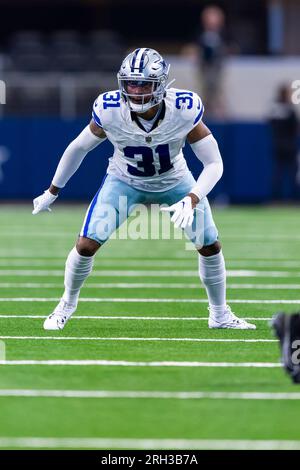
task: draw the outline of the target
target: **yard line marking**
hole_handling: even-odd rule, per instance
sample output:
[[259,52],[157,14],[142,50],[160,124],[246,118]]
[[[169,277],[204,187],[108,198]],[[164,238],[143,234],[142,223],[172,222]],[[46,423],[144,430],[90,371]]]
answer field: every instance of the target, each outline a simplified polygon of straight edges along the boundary
[[[39,231],[33,231],[29,232],[23,231],[11,233],[12,232],[0,232],[0,240],[9,238],[17,241],[20,238],[29,238],[36,239],[34,238],[53,239],[51,238],[64,239],[69,240],[74,238],[74,232],[78,231],[78,228],[70,232],[65,233],[62,228],[62,230],[58,231],[43,232]],[[222,234],[222,239],[229,243],[235,243],[241,245],[252,243],[261,244],[265,243],[265,237],[257,235],[251,235],[249,236],[242,234],[238,236]],[[269,235],[268,240],[272,241],[273,244],[279,244],[290,241],[296,242],[296,243],[300,241],[300,236],[296,235],[291,236],[277,235]],[[151,240],[150,236],[148,240],[152,241]]]
[[76,449],[80,448],[107,449],[130,449],[141,450],[164,449],[211,450],[300,450],[300,440],[227,440],[186,439],[153,439],[119,438],[106,438],[66,437],[62,438],[52,437],[0,437],[0,447],[5,448],[65,448]]
[[[119,270],[93,270],[93,275],[97,277],[149,277],[198,277],[197,270]],[[227,277],[272,277],[281,278],[300,277],[300,272],[284,271],[269,271],[247,270],[227,270]],[[0,276],[28,276],[37,277],[44,276],[55,277],[64,275],[64,270],[30,270],[26,269],[22,270],[6,269],[0,269]]]
[[[116,303],[181,303],[208,303],[207,299],[175,298],[177,299],[167,298],[106,298],[94,298],[81,298],[79,302],[103,303],[107,302]],[[300,299],[294,300],[285,299],[271,300],[243,299],[228,299],[228,303],[245,304],[300,304]],[[57,297],[45,298],[28,297],[12,298],[4,298],[0,298],[0,302],[51,302],[58,301],[61,299]]]
[[[111,267],[115,266],[120,267],[146,267],[158,267],[185,268],[189,269],[192,265],[197,263],[197,259],[193,257],[190,261],[178,260],[146,260],[142,259],[138,260],[110,259],[102,259],[100,258],[96,260],[95,267],[101,268],[102,267]],[[61,267],[65,259],[53,257],[53,259],[31,258],[24,259],[20,258],[11,259],[9,258],[5,259],[5,258],[0,259],[0,266],[6,267],[39,266],[44,267],[45,265]],[[283,261],[279,263],[275,263],[271,261],[258,261],[252,260],[244,261],[240,260],[234,261],[227,260],[226,261],[227,266],[234,267],[244,267],[277,268],[299,268],[300,261]]]
[[223,367],[262,368],[275,368],[282,367],[281,363],[259,362],[215,362],[181,361],[183,362],[175,361],[153,361],[149,362],[141,361],[103,360],[0,360],[0,365],[38,365],[61,366],[67,365],[68,366],[106,366],[129,367]]
[[235,260],[228,258],[230,259],[226,259],[226,264],[232,266],[240,267],[251,266],[265,268],[271,267],[272,268],[299,268],[300,260],[264,260],[252,260],[248,258],[247,260]]
[[[66,260],[66,259],[68,255],[68,250],[66,247],[66,251],[62,252],[61,251],[57,251],[55,252],[55,256],[52,254],[48,254],[47,255],[46,250],[40,251],[36,250],[35,252],[26,250],[11,249],[9,254],[11,258],[25,258],[36,259],[34,258],[43,259],[53,259],[53,258]],[[0,258],[7,259],[7,250],[0,250]]]
[[185,391],[123,391],[89,390],[43,390],[39,389],[35,390],[29,389],[0,389],[0,397],[36,397],[59,398],[123,398],[134,399],[138,398],[169,399],[190,400],[199,399],[215,399],[266,400],[299,400],[300,396],[299,392],[238,392],[215,392],[199,391],[195,392]]
[[245,284],[227,283],[227,287],[229,288],[236,289],[245,289],[266,290],[279,290],[283,289],[284,290],[299,290],[300,288],[300,284]]
[[[204,286],[200,282],[196,283],[119,283],[86,283],[84,287],[91,289],[105,288],[124,289],[145,289],[143,288],[170,289],[184,288],[191,289],[198,289],[205,290]],[[273,290],[300,290],[300,284],[238,284],[228,283],[226,288],[234,289]],[[18,282],[0,282],[0,288],[41,288],[45,289],[52,288],[61,288],[63,283],[36,283],[24,282],[26,283]]]
[[4,339],[6,340],[10,339],[15,340],[50,340],[63,341],[68,340],[79,341],[83,340],[92,341],[151,341],[157,342],[161,341],[194,342],[234,342],[257,343],[269,343],[278,342],[278,339],[228,339],[220,338],[216,339],[212,338],[186,338],[150,337],[74,337],[52,336],[7,336],[3,335],[5,336],[0,336],[0,339]]
[[[118,316],[113,315],[111,316],[107,315],[105,316],[101,315],[94,316],[86,315],[82,316],[78,315],[74,315],[69,321],[76,320],[84,320],[88,319],[99,320],[142,320],[165,321],[163,320],[172,321],[177,320],[190,321],[207,321],[209,317],[174,317],[144,316],[126,316],[128,315],[122,316],[118,315]],[[0,314],[0,318],[18,318],[41,319],[45,319],[48,315],[20,315]],[[266,321],[272,320],[272,317],[244,317],[245,320]]]
[[[149,267],[159,267],[163,266],[168,267],[184,266],[188,267],[198,262],[196,257],[185,258],[161,259],[146,259],[142,257],[134,259],[104,257],[100,257],[95,260],[95,267],[116,265],[117,266],[124,266],[141,267],[141,265]],[[7,257],[7,252],[5,256],[0,256],[0,266],[10,265],[15,266],[19,265],[32,266],[57,265],[61,266],[68,255],[67,250],[64,255],[57,256],[57,253],[55,256],[45,254],[37,257],[35,253],[31,256]],[[226,259],[227,265],[240,266],[244,267],[246,265],[258,267],[276,267],[280,268],[284,267],[299,268],[300,260],[294,259],[271,259],[243,258],[237,258],[227,257]]]
[[61,283],[30,283],[24,282],[26,283],[18,282],[1,282],[0,284],[0,288],[57,288],[62,287]]
[[[54,254],[47,253],[45,249],[35,250],[34,251],[12,248],[9,253],[9,259],[16,258],[45,259],[60,259],[65,260],[70,249],[67,246],[64,251],[57,250]],[[250,256],[237,258],[231,257],[225,258],[229,261],[245,261],[249,262],[255,261],[282,262],[280,261],[295,262],[295,258],[288,258],[284,256],[275,255],[273,253],[269,256],[265,255],[261,257]],[[182,249],[181,251],[172,251],[172,259],[181,261],[194,260],[195,252],[190,254]],[[131,253],[131,259],[136,260],[152,260],[152,256],[142,256]],[[106,257],[102,259],[108,259],[127,260],[126,256],[124,257],[122,251],[116,256]],[[0,249],[0,258],[7,259],[8,257],[7,250]],[[162,258],[166,260],[166,257]]]
[[[102,259],[98,259],[95,264],[96,267],[141,267],[141,265],[144,267],[164,267],[191,268],[191,265],[196,265],[197,261],[197,257],[189,262],[179,260],[169,261],[163,260],[159,261],[151,260],[120,260],[116,259],[112,260]],[[51,259],[47,260],[43,259],[33,258],[22,259],[18,258],[12,260],[7,258],[7,260],[2,258],[0,261],[0,266],[8,267],[10,266],[19,267],[26,266],[30,267],[35,266],[55,266],[62,267],[64,259],[57,259],[59,260]],[[291,267],[299,268],[299,263]],[[67,257],[67,252],[65,257]]]

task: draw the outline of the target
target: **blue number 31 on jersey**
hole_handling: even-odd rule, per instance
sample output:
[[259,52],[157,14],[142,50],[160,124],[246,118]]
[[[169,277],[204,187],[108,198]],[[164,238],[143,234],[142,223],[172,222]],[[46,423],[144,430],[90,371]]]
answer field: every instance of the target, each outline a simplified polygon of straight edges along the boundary
[[[156,147],[154,151],[158,156],[160,167],[157,173],[154,163],[154,157],[152,148],[141,146],[136,147],[132,146],[128,146],[124,148],[124,157],[135,159],[137,167],[128,164],[127,167],[129,173],[134,176],[146,177],[150,177],[156,174],[160,175],[170,170],[173,166],[170,159],[169,144],[162,144]],[[138,156],[143,158],[140,160],[137,159]]]

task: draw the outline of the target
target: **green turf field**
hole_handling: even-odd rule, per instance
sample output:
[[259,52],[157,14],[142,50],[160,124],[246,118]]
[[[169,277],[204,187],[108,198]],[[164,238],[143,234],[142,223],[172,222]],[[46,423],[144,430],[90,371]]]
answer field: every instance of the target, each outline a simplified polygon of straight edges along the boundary
[[300,220],[298,208],[247,208],[215,209],[214,214],[219,230],[228,271],[228,302],[239,316],[251,319],[258,326],[256,331],[217,331],[208,329],[206,295],[198,280],[196,253],[186,249],[185,240],[113,240],[100,249],[93,273],[84,287],[77,312],[62,332],[51,332],[42,330],[43,320],[53,309],[62,293],[64,262],[80,228],[85,211],[85,206],[56,206],[51,214],[31,215],[31,207],[2,206],[0,237],[0,340],[4,342],[6,350],[6,362],[0,365],[0,448],[173,448],[300,448],[299,406],[300,388],[292,384],[279,365],[279,350],[269,326],[269,319],[277,310],[296,311],[300,303]]

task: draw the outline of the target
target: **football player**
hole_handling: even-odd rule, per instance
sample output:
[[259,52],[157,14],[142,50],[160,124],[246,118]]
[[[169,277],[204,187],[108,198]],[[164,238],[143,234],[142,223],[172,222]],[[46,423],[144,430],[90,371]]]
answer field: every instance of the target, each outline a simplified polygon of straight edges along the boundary
[[300,383],[300,313],[286,314],[288,313],[280,312],[272,317],[271,325],[275,333],[278,338],[281,352],[281,361],[284,369],[290,376],[294,383]]
[[[119,89],[102,94],[94,101],[91,122],[67,148],[62,156],[49,189],[34,200],[33,214],[49,210],[59,193],[80,165],[86,154],[107,139],[114,145],[114,152],[109,162],[106,176],[89,207],[76,245],[68,255],[65,270],[65,289],[61,300],[53,312],[44,322],[44,329],[49,330],[62,329],[76,309],[81,288],[92,269],[95,254],[113,232],[128,216],[136,203],[167,204],[166,210],[172,213],[171,222],[185,231],[199,253],[199,275],[206,289],[209,303],[209,320],[207,325],[211,328],[253,329],[257,327],[237,317],[226,303],[226,276],[225,265],[217,230],[206,197],[222,175],[223,165],[217,142],[202,120],[204,107],[199,96],[195,92],[172,88],[168,82],[169,66],[158,52],[149,48],[138,48],[128,55],[122,63],[118,75]],[[182,150],[186,139],[204,168],[196,182],[187,166]],[[120,196],[126,196],[128,203],[125,215],[119,209]],[[108,206],[114,209],[113,213],[106,210]]]

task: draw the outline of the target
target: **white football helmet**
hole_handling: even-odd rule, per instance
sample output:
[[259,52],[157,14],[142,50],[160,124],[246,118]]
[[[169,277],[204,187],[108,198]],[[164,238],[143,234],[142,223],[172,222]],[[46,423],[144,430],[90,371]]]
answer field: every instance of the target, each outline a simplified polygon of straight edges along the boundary
[[[128,55],[123,61],[117,75],[121,96],[132,111],[142,113],[160,103],[164,98],[166,90],[169,71],[170,67],[159,53],[153,49],[149,48],[138,48]],[[135,87],[136,93],[132,92]]]

